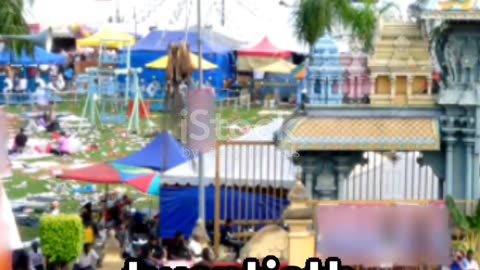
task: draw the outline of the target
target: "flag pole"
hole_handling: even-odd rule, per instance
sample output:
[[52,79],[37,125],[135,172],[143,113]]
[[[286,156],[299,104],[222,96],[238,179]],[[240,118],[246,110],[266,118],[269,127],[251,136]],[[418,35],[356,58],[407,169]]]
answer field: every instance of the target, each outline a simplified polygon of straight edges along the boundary
[[[202,87],[203,81],[202,58],[203,58],[202,47],[202,20],[201,0],[197,0],[197,28],[198,34],[197,32],[198,38],[198,67],[199,79],[198,88],[201,89]],[[199,155],[199,176],[198,174],[199,182],[199,218],[205,222],[205,188],[204,183],[203,158],[203,154],[200,150]]]

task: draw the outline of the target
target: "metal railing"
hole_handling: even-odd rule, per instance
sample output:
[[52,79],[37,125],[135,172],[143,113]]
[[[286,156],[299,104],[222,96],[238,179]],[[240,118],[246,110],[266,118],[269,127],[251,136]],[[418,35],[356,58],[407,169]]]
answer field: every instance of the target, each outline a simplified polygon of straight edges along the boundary
[[363,164],[356,165],[347,179],[346,198],[341,198],[347,200],[433,200],[441,198],[441,182],[436,176],[431,168],[423,164],[421,153],[417,152],[399,152],[395,153],[387,152],[365,152],[363,155],[364,160]]
[[262,227],[269,224],[281,224],[281,217],[288,203],[286,198],[289,189],[295,181],[296,173],[298,169],[290,160],[292,153],[286,150],[280,150],[272,142],[250,141],[219,141],[216,146],[215,193],[215,206],[214,239],[215,250],[219,251],[220,239],[220,227],[230,218],[235,225],[234,229],[238,238],[246,240]]

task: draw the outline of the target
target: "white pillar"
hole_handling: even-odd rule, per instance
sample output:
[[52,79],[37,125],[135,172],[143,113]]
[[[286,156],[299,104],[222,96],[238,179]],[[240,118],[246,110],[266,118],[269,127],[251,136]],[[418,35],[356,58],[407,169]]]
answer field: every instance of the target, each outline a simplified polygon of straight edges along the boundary
[[349,90],[348,95],[351,99],[352,96],[355,97],[354,92],[354,77],[355,76],[351,75],[348,77],[349,81]]
[[428,76],[427,79],[427,93],[429,96],[432,95],[433,80],[431,76]]
[[393,100],[396,96],[396,77],[395,75],[391,75],[390,78],[390,98]]
[[373,73],[370,77],[370,93],[368,94],[372,95],[376,94],[376,75],[373,75]]

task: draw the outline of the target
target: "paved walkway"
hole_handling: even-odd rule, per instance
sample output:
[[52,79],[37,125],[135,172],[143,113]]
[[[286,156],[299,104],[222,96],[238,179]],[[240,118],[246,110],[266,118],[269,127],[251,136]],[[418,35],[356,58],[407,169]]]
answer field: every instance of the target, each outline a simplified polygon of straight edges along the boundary
[[101,268],[98,270],[120,270],[122,269],[124,265],[124,260],[121,258],[120,253],[121,255],[121,250],[119,245],[117,241],[114,237],[110,237],[105,244],[103,264]]

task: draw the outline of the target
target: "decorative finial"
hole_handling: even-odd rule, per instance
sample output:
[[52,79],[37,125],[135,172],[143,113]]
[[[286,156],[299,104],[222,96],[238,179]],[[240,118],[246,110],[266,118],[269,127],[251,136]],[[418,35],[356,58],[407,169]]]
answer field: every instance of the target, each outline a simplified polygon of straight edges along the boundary
[[297,180],[293,186],[291,188],[288,194],[288,200],[291,202],[303,202],[309,200],[309,197],[304,185],[303,184],[301,180]]
[[356,39],[354,39],[351,44],[351,48],[352,52],[356,53],[355,54],[360,52],[361,51],[361,47],[360,42]]

